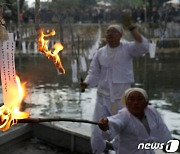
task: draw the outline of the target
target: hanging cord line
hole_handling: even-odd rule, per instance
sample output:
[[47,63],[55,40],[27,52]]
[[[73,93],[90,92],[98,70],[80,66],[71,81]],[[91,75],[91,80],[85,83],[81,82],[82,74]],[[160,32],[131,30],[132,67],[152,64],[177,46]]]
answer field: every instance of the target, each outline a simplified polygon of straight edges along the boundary
[[0,5],[4,5],[2,6],[7,5],[15,5],[16,3],[17,2],[10,3],[12,4],[9,3],[1,2]]
[[[162,23],[161,30],[162,28],[162,32],[159,37],[161,39],[163,39],[164,38],[167,27],[167,24],[170,11],[170,8],[168,6],[166,13],[165,14],[164,23],[164,27]],[[163,16],[161,16],[161,20],[163,21]]]
[[40,28],[40,0],[36,0],[35,3],[35,27],[37,32],[37,34]]
[[[72,45],[72,53],[75,54],[75,60],[76,58],[78,70],[81,70],[80,65],[80,61],[78,55],[78,53],[76,51],[74,38],[73,29],[70,21],[68,17],[69,26],[71,35]],[[78,72],[78,81],[83,82],[83,79],[81,75],[81,72]],[[80,96],[82,91],[83,93],[85,90],[84,89],[80,89]],[[74,49],[74,53],[73,51]]]
[[[77,78],[79,84],[79,80],[83,79],[82,78],[81,75],[79,71],[80,69],[80,65],[77,52],[76,53],[76,48],[74,38],[73,30],[71,22],[69,18],[69,15],[68,18],[68,24],[71,38],[72,46],[71,50],[72,50],[71,54],[72,52],[73,62],[74,60],[74,56],[75,54],[75,59],[77,63]],[[78,99],[79,109],[81,106],[81,92],[82,92],[80,88],[79,89],[79,94]],[[81,109],[80,113],[81,119],[82,117],[82,111]],[[73,67],[72,69],[72,74],[73,72]]]
[[163,29],[163,34],[162,32],[163,37],[164,37],[167,27],[168,18],[169,16],[170,10],[169,7],[166,13],[165,20],[165,21]]

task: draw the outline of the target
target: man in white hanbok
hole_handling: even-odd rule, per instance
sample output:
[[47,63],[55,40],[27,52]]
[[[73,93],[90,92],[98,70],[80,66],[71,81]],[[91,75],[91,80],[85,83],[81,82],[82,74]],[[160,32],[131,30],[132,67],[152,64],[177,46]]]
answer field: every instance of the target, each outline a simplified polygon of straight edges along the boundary
[[147,94],[145,90],[140,88],[131,88],[125,91],[125,93],[124,98],[126,106],[122,109],[115,115],[105,118],[100,119],[101,125],[98,126],[101,128],[104,132],[105,130],[104,137],[112,140],[115,136],[119,135],[119,145],[116,153],[119,154],[155,154],[154,150],[149,148],[149,150],[147,150],[140,148],[138,150],[138,145],[141,143],[148,144],[152,143],[152,144],[156,142],[162,145],[163,144],[165,145],[171,138],[172,140],[170,132],[165,124],[162,119],[160,115],[154,107],[148,106],[148,98]]
[[[137,57],[142,55],[148,51],[149,44],[146,38],[141,35],[135,27],[130,27],[130,31],[135,40],[128,42],[120,41],[123,34],[122,28],[118,25],[110,25],[107,29],[106,35],[106,39],[108,44],[101,48],[99,50],[94,56],[89,69],[88,74],[85,80],[81,85],[81,88],[92,87],[98,86],[97,93],[96,104],[93,117],[93,121],[97,121],[101,118],[115,114],[118,110],[122,108],[122,106],[120,103],[121,96],[126,89],[130,88],[132,83],[134,82],[133,63],[133,57]],[[99,126],[92,126],[91,137],[91,145],[93,153],[97,154],[101,154],[105,149],[106,143],[102,136],[102,134],[98,127]]]

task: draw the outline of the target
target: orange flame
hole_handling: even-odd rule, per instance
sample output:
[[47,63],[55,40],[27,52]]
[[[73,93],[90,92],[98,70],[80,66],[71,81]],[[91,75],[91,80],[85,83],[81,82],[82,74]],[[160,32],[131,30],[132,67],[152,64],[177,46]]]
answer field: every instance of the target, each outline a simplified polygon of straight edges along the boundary
[[17,123],[17,119],[21,119],[28,118],[29,116],[29,112],[21,112],[20,110],[21,104],[24,99],[26,95],[25,88],[25,83],[21,84],[19,77],[16,74],[16,79],[17,87],[12,86],[9,90],[14,93],[12,94],[14,95],[10,96],[12,100],[11,103],[8,104],[4,103],[6,105],[1,106],[0,109],[0,130],[4,130],[3,131],[7,130],[13,125]]
[[59,51],[62,51],[64,47],[63,47],[61,43],[58,43],[54,44],[53,48],[55,49],[53,50],[49,50],[48,48],[48,44],[49,40],[46,40],[43,38],[47,37],[54,36],[56,33],[54,29],[49,33],[45,34],[42,29],[39,30],[38,45],[38,50],[43,53],[46,57],[51,59],[55,65],[59,73],[64,74],[65,74],[65,70],[62,65],[61,60],[59,54],[58,56]]

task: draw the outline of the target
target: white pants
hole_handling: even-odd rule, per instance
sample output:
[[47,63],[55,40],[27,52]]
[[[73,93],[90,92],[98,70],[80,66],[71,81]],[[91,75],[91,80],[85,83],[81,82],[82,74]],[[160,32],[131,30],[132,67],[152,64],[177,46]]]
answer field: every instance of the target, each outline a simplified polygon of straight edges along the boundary
[[[119,100],[115,100],[114,105],[111,104],[110,98],[103,96],[97,93],[96,104],[94,112],[93,120],[95,121],[99,121],[100,117],[101,118],[107,117],[113,115],[114,106],[116,106],[116,109],[117,111],[122,108],[122,106],[120,102],[120,98]],[[102,132],[97,125],[92,125],[91,128],[91,144],[92,152],[96,154],[101,154],[104,150],[106,146],[106,143],[102,135]]]

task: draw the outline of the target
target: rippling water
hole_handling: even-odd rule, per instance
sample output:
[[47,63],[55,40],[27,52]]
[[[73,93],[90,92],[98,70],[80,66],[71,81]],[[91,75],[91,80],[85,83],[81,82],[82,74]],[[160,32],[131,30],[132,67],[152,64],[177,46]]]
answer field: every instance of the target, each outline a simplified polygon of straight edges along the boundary
[[[79,88],[79,84],[72,83],[72,78],[71,63],[72,55],[63,55],[62,59],[64,67],[66,70],[66,75],[58,75],[53,63],[45,57],[41,56],[25,56],[20,58],[16,58],[16,69],[19,74],[21,79],[28,82],[27,85],[29,90],[25,102],[30,104],[31,117],[50,117],[59,116],[69,118],[74,118],[92,120],[92,116],[94,108],[95,102],[96,92],[96,88],[88,89],[83,93],[80,93]],[[135,70],[135,76],[136,84],[142,84],[147,90],[149,95],[150,103],[157,108],[160,112],[168,127],[172,132],[175,137],[180,138],[180,91],[179,87],[180,83],[180,66],[179,62],[180,60],[180,56],[173,54],[166,55],[159,55],[154,59],[149,59],[148,55],[145,57],[140,58],[135,60],[134,64]],[[53,125],[63,125],[68,128],[73,129],[79,128],[89,134],[90,130],[90,124],[86,124],[66,122],[54,122]],[[87,72],[83,73],[79,72],[80,76],[84,78]]]

